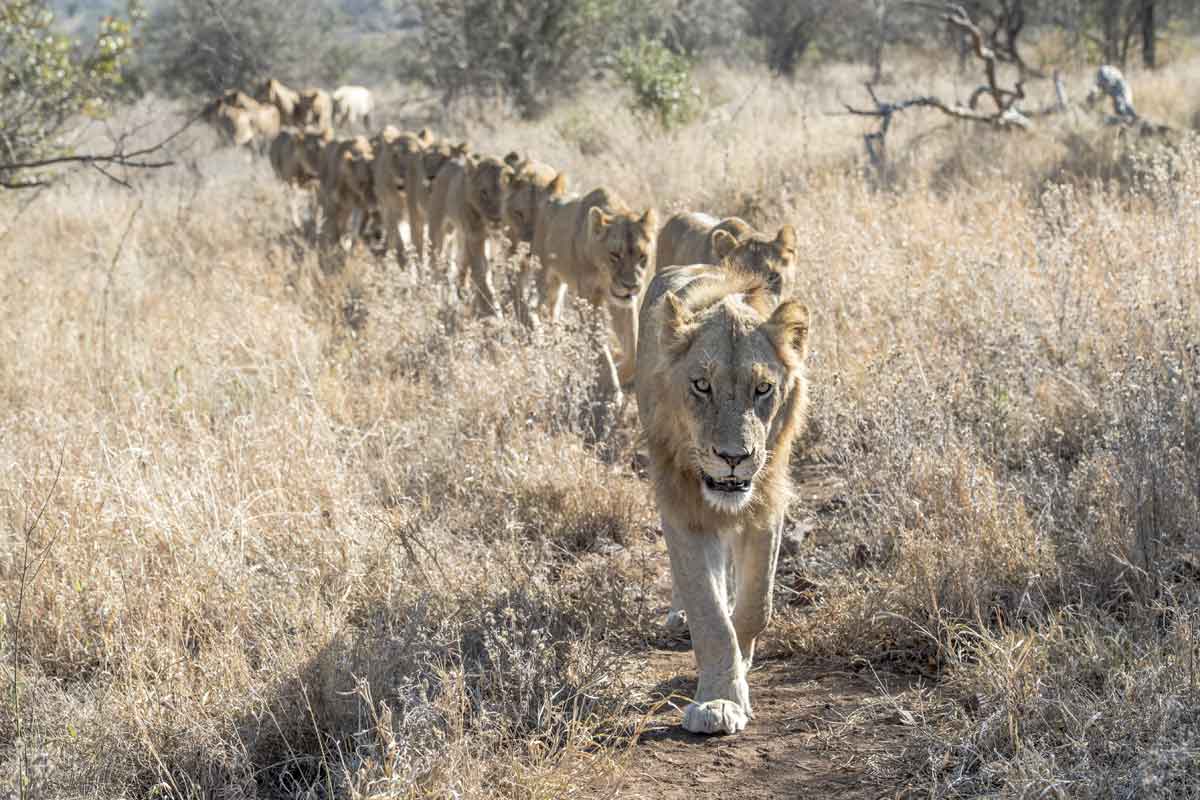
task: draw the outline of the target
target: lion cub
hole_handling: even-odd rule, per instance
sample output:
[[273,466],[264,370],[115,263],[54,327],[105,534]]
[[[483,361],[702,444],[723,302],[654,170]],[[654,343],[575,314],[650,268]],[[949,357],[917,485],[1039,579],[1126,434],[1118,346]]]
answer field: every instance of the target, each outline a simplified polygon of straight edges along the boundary
[[320,234],[323,252],[340,243],[348,233],[357,233],[360,225],[351,222],[357,216],[361,223],[376,205],[373,176],[375,152],[367,137],[358,136],[350,139],[329,141],[322,152],[319,170],[319,200],[325,217]]
[[431,245],[434,256],[441,255],[448,233],[454,232],[458,239],[458,274],[460,281],[468,268],[476,290],[476,305],[481,314],[500,317],[500,309],[491,278],[486,249],[489,233],[503,223],[503,202],[507,186],[513,175],[512,167],[498,159],[462,153],[442,164],[431,186],[429,222]]
[[632,383],[637,342],[637,306],[646,276],[651,273],[657,222],[656,212],[651,208],[640,214],[631,210],[614,192],[601,187],[578,199],[555,195],[547,197],[538,217],[532,251],[542,262],[551,320],[557,320],[568,287],[596,307],[607,305],[612,316],[612,324],[621,349],[622,358],[618,369],[606,345],[601,354],[605,380],[614,384],[608,389],[619,398],[621,388]]
[[[375,152],[373,180],[385,234],[385,255],[394,251],[400,264],[406,264],[406,250],[400,232],[400,224],[408,214],[409,174],[410,162],[420,158],[425,146],[431,144],[434,138],[426,128],[417,133],[402,131],[389,124],[371,140]],[[410,218],[410,236],[413,228],[413,222]]]
[[706,214],[693,212],[682,212],[671,217],[658,234],[655,264],[658,270],[671,265],[716,264],[732,252],[741,242],[754,241],[760,243],[744,251],[739,257],[748,262],[774,264],[783,282],[785,296],[791,292],[795,282],[795,261],[796,241],[794,228],[784,225],[774,241],[778,248],[778,254],[765,245],[769,240],[740,218],[732,217],[721,220]]
[[[809,331],[809,310],[797,300],[783,300],[780,270],[763,266],[753,249],[781,251],[780,242],[739,244],[718,264],[664,267],[650,282],[641,310],[635,384],[641,423],[650,457],[650,470],[670,558],[674,592],[685,610],[700,676],[696,696],[684,711],[682,727],[696,733],[735,733],[744,729],[752,715],[747,679],[756,640],[771,618],[773,582],[790,488],[788,468],[793,441],[804,422],[807,405],[806,363]],[[734,607],[729,607],[726,581],[730,554],[736,577]]]

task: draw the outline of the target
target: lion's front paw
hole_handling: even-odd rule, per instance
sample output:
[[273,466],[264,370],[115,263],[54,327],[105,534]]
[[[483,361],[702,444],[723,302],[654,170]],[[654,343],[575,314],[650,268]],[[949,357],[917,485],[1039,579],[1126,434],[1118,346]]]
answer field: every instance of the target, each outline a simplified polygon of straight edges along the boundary
[[733,734],[744,730],[748,723],[749,717],[738,703],[727,700],[714,700],[703,703],[691,703],[685,708],[682,724],[683,728],[693,733],[714,734],[718,733]]
[[665,622],[665,626],[668,632],[674,635],[686,635],[688,632],[688,623],[686,610],[679,608],[672,608],[667,615]]

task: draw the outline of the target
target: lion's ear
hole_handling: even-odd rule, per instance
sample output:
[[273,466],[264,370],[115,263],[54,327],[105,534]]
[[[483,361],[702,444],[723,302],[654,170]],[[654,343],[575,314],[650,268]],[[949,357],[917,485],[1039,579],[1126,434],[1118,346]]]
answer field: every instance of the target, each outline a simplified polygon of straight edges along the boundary
[[603,238],[608,227],[611,223],[611,216],[607,214],[599,207],[591,207],[588,213],[588,234],[590,238],[595,239]]
[[430,144],[434,139],[432,132],[427,128],[422,128],[417,135],[417,139],[424,145]]
[[777,307],[766,325],[768,334],[780,353],[791,352],[802,361],[807,357],[810,322],[810,315],[806,305],[796,300],[786,300]]
[[785,224],[780,229],[775,239],[775,243],[781,251],[796,250],[796,234],[794,228],[789,224]]
[[668,291],[663,295],[662,327],[660,331],[660,343],[664,350],[672,356],[677,355],[688,346],[694,329],[694,316],[684,303],[675,293]]
[[738,244],[737,239],[727,231],[722,229],[715,229],[710,236],[710,241],[714,256],[719,261],[723,260]]
[[515,151],[510,151],[503,159],[504,163],[505,163],[512,167],[516,167],[522,161],[520,154]]
[[658,226],[658,220],[656,211],[651,208],[646,211],[640,219],[640,223],[644,230],[650,233],[655,232]]
[[564,195],[567,190],[567,177],[565,173],[560,172],[555,177],[549,186],[549,194],[556,197]]

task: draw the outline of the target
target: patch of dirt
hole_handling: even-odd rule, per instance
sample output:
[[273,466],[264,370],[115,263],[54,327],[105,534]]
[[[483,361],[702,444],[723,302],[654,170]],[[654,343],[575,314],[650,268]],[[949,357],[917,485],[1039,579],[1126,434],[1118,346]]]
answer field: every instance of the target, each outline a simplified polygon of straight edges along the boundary
[[602,796],[634,800],[678,800],[702,798],[729,800],[776,798],[873,800],[905,796],[905,788],[886,777],[889,757],[900,754],[913,731],[910,720],[888,700],[881,686],[891,693],[909,688],[893,676],[848,672],[833,666],[798,665],[787,661],[769,661],[752,669],[749,679],[755,716],[746,730],[734,736],[707,736],[691,734],[679,727],[682,707],[695,690],[695,663],[689,648],[676,652],[660,650],[650,653],[647,679],[660,681],[652,693],[655,709],[628,758],[623,772]]

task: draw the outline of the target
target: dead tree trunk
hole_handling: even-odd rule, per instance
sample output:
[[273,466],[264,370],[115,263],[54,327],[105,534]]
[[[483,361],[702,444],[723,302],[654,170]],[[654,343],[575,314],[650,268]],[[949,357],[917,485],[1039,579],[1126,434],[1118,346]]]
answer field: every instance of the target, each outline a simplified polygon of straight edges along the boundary
[[1122,0],[1104,0],[1102,10],[1103,51],[1105,63],[1110,64],[1118,64],[1124,68],[1122,48]]
[[1142,57],[1143,65],[1149,69],[1155,69],[1157,65],[1156,52],[1156,21],[1155,17],[1156,5],[1155,0],[1142,0],[1140,17],[1142,40]]

